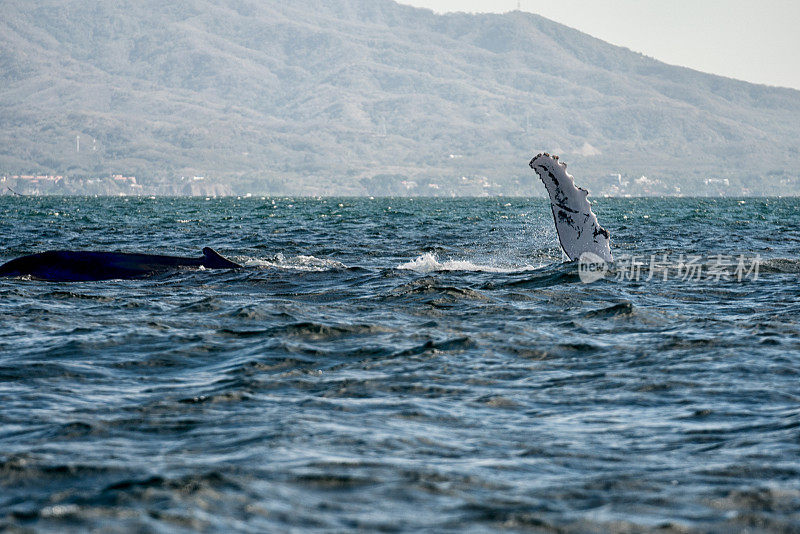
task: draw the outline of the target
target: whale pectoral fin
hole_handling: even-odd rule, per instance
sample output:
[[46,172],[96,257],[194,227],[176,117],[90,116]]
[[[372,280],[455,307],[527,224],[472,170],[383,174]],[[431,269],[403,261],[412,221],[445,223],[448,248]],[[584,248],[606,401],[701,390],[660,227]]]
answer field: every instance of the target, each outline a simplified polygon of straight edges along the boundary
[[532,159],[529,165],[537,173],[547,189],[556,228],[561,248],[570,260],[578,260],[583,253],[590,252],[609,262],[613,260],[610,245],[610,234],[600,226],[588,200],[588,190],[576,186],[573,177],[566,172],[566,164],[553,156],[543,153]]
[[216,269],[235,269],[242,268],[242,266],[223,257],[211,248],[206,246],[202,251],[204,256],[203,261],[203,266],[207,268]]

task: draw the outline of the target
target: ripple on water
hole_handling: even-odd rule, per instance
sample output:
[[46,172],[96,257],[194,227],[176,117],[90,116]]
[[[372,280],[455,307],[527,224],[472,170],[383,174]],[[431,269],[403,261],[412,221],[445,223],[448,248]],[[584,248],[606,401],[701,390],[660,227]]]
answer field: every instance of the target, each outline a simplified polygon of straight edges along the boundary
[[[64,213],[63,199],[0,199],[0,220],[15,220],[7,235],[9,256],[88,243],[119,249],[191,252],[212,244],[248,266],[232,272],[186,270],[141,280],[90,284],[49,284],[32,280],[0,279],[0,530],[109,531],[525,531],[794,532],[800,524],[800,471],[798,467],[800,335],[796,240],[775,238],[800,227],[797,200],[610,199],[598,199],[595,207],[620,253],[727,254],[730,234],[765,260],[758,281],[614,280],[581,284],[575,263],[561,263],[547,203],[528,199],[341,200],[289,199],[69,199],[82,216],[60,217],[58,233],[51,233],[49,212]],[[164,221],[180,232],[158,232],[151,221]],[[649,214],[647,231],[631,223]]]

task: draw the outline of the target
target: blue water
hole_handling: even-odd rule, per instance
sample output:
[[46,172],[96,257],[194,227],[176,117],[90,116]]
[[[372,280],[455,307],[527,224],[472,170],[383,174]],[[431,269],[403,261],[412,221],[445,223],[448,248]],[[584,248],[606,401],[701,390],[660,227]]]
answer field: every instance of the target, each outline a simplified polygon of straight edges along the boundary
[[800,200],[794,199],[596,199],[595,212],[612,235],[614,255],[697,254],[708,269],[713,255],[761,257],[759,276],[742,279],[613,278],[582,285],[576,265],[562,262],[547,203],[541,199],[105,199],[1,197],[0,202],[0,260],[50,249],[106,249],[198,256],[205,245],[248,267],[240,271],[184,270],[135,281],[52,283],[26,279],[0,279],[0,527],[64,531],[450,531],[455,532],[516,531],[800,531]]

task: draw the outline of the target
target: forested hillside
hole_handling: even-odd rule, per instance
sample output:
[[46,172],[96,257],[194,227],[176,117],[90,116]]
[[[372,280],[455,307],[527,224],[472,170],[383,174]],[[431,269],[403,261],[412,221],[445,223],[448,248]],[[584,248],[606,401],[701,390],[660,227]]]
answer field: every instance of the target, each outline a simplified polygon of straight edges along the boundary
[[800,91],[755,85],[667,65],[534,15],[518,12],[501,15],[437,14],[384,0],[189,0],[178,2],[143,0],[0,0],[0,175],[49,174],[90,179],[120,174],[136,176],[139,185],[175,193],[187,190],[182,184],[196,176],[227,191],[284,194],[532,194],[540,189],[526,161],[540,151],[556,152],[598,193],[625,194],[785,194],[798,191],[800,168]]

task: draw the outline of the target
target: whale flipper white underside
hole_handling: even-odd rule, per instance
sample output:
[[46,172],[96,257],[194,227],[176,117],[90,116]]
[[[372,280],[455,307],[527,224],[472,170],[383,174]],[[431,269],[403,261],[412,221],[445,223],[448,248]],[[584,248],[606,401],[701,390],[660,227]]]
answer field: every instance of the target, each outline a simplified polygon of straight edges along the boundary
[[543,153],[533,158],[529,165],[539,176],[548,191],[555,224],[561,247],[570,260],[578,260],[583,253],[593,253],[608,262],[612,261],[609,233],[599,225],[596,216],[591,209],[591,203],[587,201],[588,191],[575,185],[573,177],[566,172],[566,164],[558,161],[558,157]]

